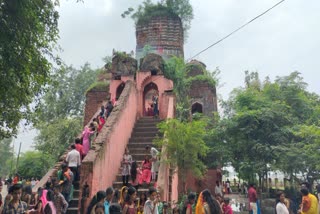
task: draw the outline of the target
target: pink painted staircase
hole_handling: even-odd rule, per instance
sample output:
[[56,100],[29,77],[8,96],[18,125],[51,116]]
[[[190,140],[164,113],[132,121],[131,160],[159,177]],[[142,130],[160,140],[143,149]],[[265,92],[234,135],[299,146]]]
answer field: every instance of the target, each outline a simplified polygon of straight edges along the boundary
[[[159,119],[155,119],[152,117],[141,117],[136,123],[132,133],[131,137],[127,146],[129,150],[129,153],[132,155],[133,161],[137,161],[138,166],[140,166],[146,155],[150,155],[150,153],[146,151],[145,147],[148,145],[152,145],[156,147],[152,142],[156,137],[159,133],[157,126],[157,124],[162,121]],[[122,185],[122,179],[121,168],[119,169],[119,173],[116,178],[116,179],[113,183],[113,187],[119,189],[121,189]],[[149,186],[143,185],[137,190],[140,192],[144,191],[148,191]],[[130,187],[131,178],[129,178],[129,185]],[[153,187],[154,183],[152,181],[150,185],[152,185]]]

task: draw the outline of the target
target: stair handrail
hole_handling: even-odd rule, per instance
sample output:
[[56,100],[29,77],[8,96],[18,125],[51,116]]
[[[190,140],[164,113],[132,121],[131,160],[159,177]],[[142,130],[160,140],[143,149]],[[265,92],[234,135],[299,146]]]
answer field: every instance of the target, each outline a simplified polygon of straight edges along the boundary
[[[133,128],[138,116],[137,114],[138,98],[138,93],[135,82],[131,80],[126,80],[125,87],[118,100],[117,104],[97,137],[93,146],[89,151],[86,157],[82,162],[80,172],[80,195],[82,195],[82,186],[86,183],[89,187],[89,199],[98,191],[102,189],[106,189],[107,187],[112,186],[112,183],[116,176],[119,168],[122,157],[132,132]],[[81,206],[86,208],[88,205],[88,200],[79,203],[79,210]],[[105,173],[107,166],[111,169],[110,173]],[[127,141],[124,146],[123,141]],[[121,156],[116,155],[121,152]],[[103,170],[100,169],[104,166]],[[99,169],[101,170],[94,170]]]
[[[61,169],[61,165],[65,162],[66,157],[68,153],[71,149],[70,150],[69,145],[65,152],[61,155],[56,163],[39,181],[32,189],[32,192],[35,193],[38,191],[39,187],[44,187],[45,185],[51,178],[56,177],[58,170]],[[98,117],[101,111],[100,107],[98,107],[96,113],[95,113],[87,124],[86,126],[89,126],[93,119]],[[106,100],[102,102],[103,107],[104,106],[106,105],[108,101]],[[78,136],[77,137],[77,138],[81,138],[82,136],[82,129]]]

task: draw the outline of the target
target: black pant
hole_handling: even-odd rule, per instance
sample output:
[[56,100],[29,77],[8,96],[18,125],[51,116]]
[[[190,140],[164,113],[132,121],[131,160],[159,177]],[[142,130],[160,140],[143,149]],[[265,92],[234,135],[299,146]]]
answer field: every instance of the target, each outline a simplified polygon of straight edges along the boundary
[[123,186],[128,186],[129,176],[130,175],[124,175],[122,176]]
[[74,177],[73,180],[74,181],[72,182],[79,181],[79,174],[78,167],[69,167],[69,168],[72,172]]

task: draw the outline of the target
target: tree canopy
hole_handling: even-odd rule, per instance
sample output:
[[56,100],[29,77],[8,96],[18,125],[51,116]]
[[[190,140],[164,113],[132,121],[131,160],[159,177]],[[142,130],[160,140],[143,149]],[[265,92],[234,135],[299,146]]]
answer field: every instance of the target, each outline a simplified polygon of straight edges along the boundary
[[320,133],[319,123],[320,115],[320,97],[317,95],[306,90],[307,85],[303,80],[300,73],[294,72],[287,76],[281,77],[277,77],[275,81],[271,82],[268,77],[264,82],[260,81],[259,76],[257,72],[246,72],[245,87],[236,89],[232,93],[230,99],[223,103],[224,113],[224,117],[219,120],[212,131],[211,139],[215,147],[223,151],[227,151],[222,159],[221,165],[231,162],[231,163],[244,179],[251,180],[255,178],[255,174],[264,177],[268,171],[276,169],[283,171],[293,178],[298,173],[303,175],[310,181],[319,177],[319,164],[320,159],[316,152],[319,145]]
[[39,178],[39,179],[45,175],[54,162],[54,160],[48,155],[38,151],[28,151],[26,152],[21,154],[20,161],[19,159],[18,171],[19,175],[24,178]]
[[45,85],[49,82],[50,78],[51,61],[57,61],[57,58],[52,54],[58,37],[58,13],[55,8],[53,1],[31,0],[2,0],[0,3],[0,83],[0,139],[14,135],[17,131],[17,127],[21,119],[29,119],[30,111],[29,104],[42,93]]
[[96,82],[97,76],[100,72],[100,69],[91,69],[89,64],[86,64],[79,69],[76,69],[71,66],[62,65],[55,73],[52,77],[52,81],[43,97],[41,102],[33,116],[34,127],[39,130],[39,134],[36,138],[35,144],[35,148],[40,151],[51,156],[55,161],[64,152],[68,145],[73,142],[76,136],[81,132],[82,128],[83,113],[85,100],[85,94],[89,86]]
[[11,170],[12,157],[14,156],[13,149],[11,144],[12,142],[12,138],[6,138],[1,140],[0,141],[0,175],[6,175],[10,174],[12,169]]

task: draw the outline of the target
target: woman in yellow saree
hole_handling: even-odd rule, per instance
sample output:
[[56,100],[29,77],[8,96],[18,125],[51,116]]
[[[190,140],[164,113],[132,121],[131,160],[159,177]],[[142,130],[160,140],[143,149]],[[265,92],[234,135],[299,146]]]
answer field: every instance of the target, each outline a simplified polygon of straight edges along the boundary
[[196,207],[196,214],[221,214],[221,209],[219,203],[213,197],[208,189],[205,189],[205,190],[201,192],[198,198],[197,204]]

